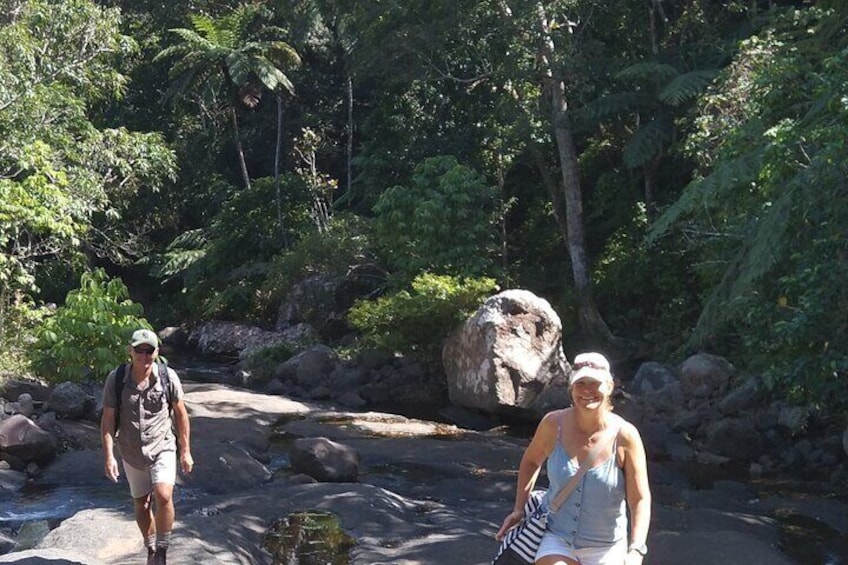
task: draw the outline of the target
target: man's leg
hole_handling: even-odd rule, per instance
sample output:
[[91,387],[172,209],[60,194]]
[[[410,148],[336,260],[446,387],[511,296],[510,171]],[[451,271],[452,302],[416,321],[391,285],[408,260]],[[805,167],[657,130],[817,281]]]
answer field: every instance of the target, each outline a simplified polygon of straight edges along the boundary
[[156,539],[156,550],[164,555],[168,549],[175,516],[175,511],[173,501],[173,484],[157,483],[154,486],[155,511]]
[[143,537],[145,546],[148,552],[148,558],[152,555],[155,550],[156,537],[154,527],[154,517],[151,505],[152,495],[148,495],[143,497],[133,499],[135,516],[136,522]]
[[173,528],[175,513],[173,501],[173,492],[176,479],[176,455],[174,451],[161,453],[156,459],[151,471],[153,485],[154,519],[156,526],[156,552],[153,565],[166,565],[166,556],[170,543],[171,532]]
[[148,470],[136,469],[124,461],[123,465],[133,499],[135,519],[144,540],[144,545],[148,550],[148,562],[155,551],[155,534],[153,509],[151,505],[153,498],[151,493],[152,487]]

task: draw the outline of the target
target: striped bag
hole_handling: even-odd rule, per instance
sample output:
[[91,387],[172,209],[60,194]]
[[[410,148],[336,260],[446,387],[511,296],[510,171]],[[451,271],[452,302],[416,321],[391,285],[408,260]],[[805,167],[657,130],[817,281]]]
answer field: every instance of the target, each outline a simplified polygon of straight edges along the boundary
[[524,506],[524,517],[518,525],[507,532],[502,539],[492,565],[506,565],[533,564],[535,560],[535,555],[546,528],[548,512],[543,503],[545,490],[532,490]]

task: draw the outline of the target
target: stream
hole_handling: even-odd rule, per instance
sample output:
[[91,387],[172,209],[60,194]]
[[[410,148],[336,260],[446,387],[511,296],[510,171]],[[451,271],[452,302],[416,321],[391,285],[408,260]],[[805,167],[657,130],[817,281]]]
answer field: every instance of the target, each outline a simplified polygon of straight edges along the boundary
[[[784,553],[801,565],[848,565],[848,540],[844,534],[829,526],[825,520],[815,519],[797,509],[819,501],[844,504],[848,499],[845,492],[835,493],[825,484],[774,478],[751,479],[743,467],[715,467],[666,461],[651,462],[672,469],[685,477],[691,490],[710,490],[718,480],[742,483],[755,498],[750,502],[770,509],[769,514],[780,526],[779,546]],[[99,508],[127,509],[127,493],[111,484],[75,486],[30,482],[0,500],[0,531],[13,539],[24,524],[42,522],[52,529],[65,519],[84,509]],[[348,562],[345,556],[351,542],[343,536],[338,524],[334,524],[331,517],[308,513],[303,516],[292,516],[274,525],[266,540],[266,548],[275,554],[276,563],[308,565],[319,562],[343,565]],[[191,353],[181,353],[171,355],[170,363],[185,381],[223,383],[231,382],[231,370],[228,364]],[[412,482],[427,481],[426,472],[412,467],[408,468],[399,467],[363,469],[362,481],[393,490],[393,486],[402,490]],[[272,442],[267,466],[272,473],[287,473],[290,467],[287,451],[288,438],[278,436]],[[174,496],[177,507],[183,501],[204,496],[201,492],[180,486],[175,489]],[[517,425],[504,428],[503,433],[529,439],[532,427]],[[330,547],[338,554],[331,557],[323,553],[317,562],[315,555],[316,547]],[[402,415],[439,421],[443,419],[435,415],[428,416],[417,413]]]

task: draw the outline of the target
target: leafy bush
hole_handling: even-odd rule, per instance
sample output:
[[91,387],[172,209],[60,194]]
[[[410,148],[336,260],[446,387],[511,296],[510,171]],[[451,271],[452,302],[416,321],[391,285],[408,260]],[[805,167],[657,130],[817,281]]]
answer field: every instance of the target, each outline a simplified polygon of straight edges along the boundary
[[461,276],[481,276],[493,266],[493,244],[495,240],[495,191],[477,171],[459,164],[454,156],[441,156],[427,159],[416,167],[409,186],[395,186],[388,189],[380,196],[375,206],[377,242],[393,268],[410,280],[417,274],[424,271],[436,271]]
[[405,290],[370,301],[358,301],[348,314],[348,322],[363,334],[362,344],[411,355],[432,366],[439,364],[442,342],[455,327],[473,313],[488,296],[497,290],[496,282],[490,278],[461,279],[456,277],[424,273],[413,279],[411,291]]
[[253,378],[260,382],[266,382],[272,379],[277,366],[291,358],[296,352],[291,346],[284,344],[278,344],[260,349],[248,357],[244,362],[245,369],[251,373]]
[[132,332],[136,329],[150,326],[142,316],[144,308],[128,299],[128,289],[120,279],[110,279],[101,268],[90,273],[82,275],[79,289],[69,292],[64,305],[58,308],[53,316],[47,317],[35,332],[36,340],[29,352],[33,368],[37,374],[52,382],[71,381],[80,382],[104,377],[110,370],[126,359],[126,345]]

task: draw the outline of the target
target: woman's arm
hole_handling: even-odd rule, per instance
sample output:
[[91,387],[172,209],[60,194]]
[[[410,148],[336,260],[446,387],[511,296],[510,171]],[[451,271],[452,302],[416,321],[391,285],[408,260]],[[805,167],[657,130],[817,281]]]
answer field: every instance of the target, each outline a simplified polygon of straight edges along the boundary
[[[651,515],[651,496],[647,470],[646,454],[641,437],[637,429],[632,424],[626,423],[622,428],[622,442],[624,450],[624,468],[627,504],[630,511],[630,544],[641,546],[646,544]],[[641,563],[643,555],[636,551],[628,551],[626,565],[633,565]]]
[[523,508],[535,483],[542,465],[551,452],[557,439],[557,422],[561,412],[555,411],[545,415],[537,428],[533,438],[523,453],[519,468],[515,501],[513,511],[505,518],[501,527],[495,537],[499,541],[506,532],[518,524],[523,517]]

